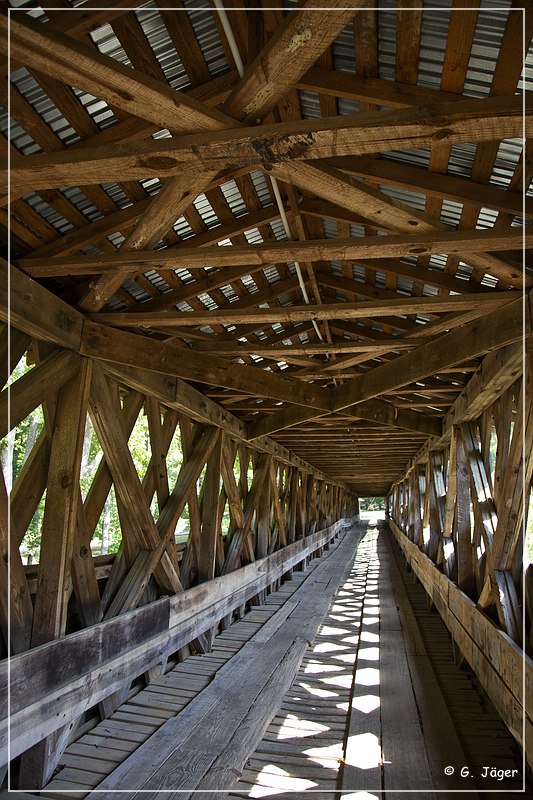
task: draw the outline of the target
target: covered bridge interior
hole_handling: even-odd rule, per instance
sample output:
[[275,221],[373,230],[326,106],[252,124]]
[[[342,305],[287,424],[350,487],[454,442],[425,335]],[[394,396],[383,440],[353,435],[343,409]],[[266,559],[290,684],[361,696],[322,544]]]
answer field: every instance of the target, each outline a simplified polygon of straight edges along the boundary
[[[0,612],[0,773],[4,789],[74,799],[126,789],[183,798],[202,788],[207,797],[317,794],[321,797],[419,797],[416,791],[522,790],[533,761],[532,696],[533,573],[526,539],[533,464],[531,361],[533,263],[530,256],[532,159],[529,151],[533,9],[529,0],[431,0],[260,2],[250,9],[233,0],[113,0],[11,0],[0,8],[3,176],[0,234],[6,246],[0,290],[1,331]],[[361,513],[363,498],[384,498],[380,523]]]

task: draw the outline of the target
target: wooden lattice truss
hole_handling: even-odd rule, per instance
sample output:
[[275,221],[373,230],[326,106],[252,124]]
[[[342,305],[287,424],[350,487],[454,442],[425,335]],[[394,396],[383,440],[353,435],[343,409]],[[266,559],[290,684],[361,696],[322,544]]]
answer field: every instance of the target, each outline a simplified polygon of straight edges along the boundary
[[[34,367],[11,386],[10,419],[6,389],[0,396],[1,433],[7,434],[41,404],[45,422],[11,490],[11,526],[5,524],[9,492],[0,484],[2,552],[1,570],[11,581],[11,637],[8,645],[7,593],[1,596],[2,654],[19,653],[77,630],[110,624],[117,615],[243,567],[293,545],[307,558],[308,537],[357,511],[357,495],[389,495],[389,511],[399,530],[526,650],[519,619],[524,604],[531,621],[531,573],[522,588],[521,533],[531,476],[531,392],[522,392],[522,344],[532,333],[529,256],[532,166],[524,147],[531,125],[524,61],[533,32],[529,2],[489,11],[451,1],[435,28],[418,2],[398,2],[392,10],[368,9],[363,2],[295,5],[290,14],[269,6],[247,11],[228,1],[226,29],[218,9],[188,12],[179,0],[138,4],[94,1],[74,11],[67,0],[52,0],[2,13],[2,105],[10,110],[9,190],[1,194],[0,231],[10,247],[0,298],[3,386],[25,352]],[[20,727],[21,789],[46,782],[78,717],[61,730],[44,713],[40,722]],[[119,513],[122,542],[118,555],[93,557],[90,544],[112,487]],[[80,467],[88,413],[104,456],[85,498],[80,491]],[[96,696],[103,715],[116,708],[132,680],[165,660],[153,648],[122,684],[114,682]],[[39,565],[23,565],[18,549],[46,491]],[[139,476],[127,441],[140,414],[148,418],[150,464]],[[189,631],[192,648],[209,648],[209,630],[236,611],[229,603]],[[184,456],[179,475],[170,483],[168,453],[177,430]],[[175,545],[175,528],[187,506],[190,530],[188,543]],[[424,50],[437,36],[443,59],[437,68]],[[497,443],[495,466],[490,463],[491,440]],[[229,530],[222,536],[223,513],[229,513]],[[392,67],[387,41],[396,38]],[[269,586],[254,583],[256,598]]]

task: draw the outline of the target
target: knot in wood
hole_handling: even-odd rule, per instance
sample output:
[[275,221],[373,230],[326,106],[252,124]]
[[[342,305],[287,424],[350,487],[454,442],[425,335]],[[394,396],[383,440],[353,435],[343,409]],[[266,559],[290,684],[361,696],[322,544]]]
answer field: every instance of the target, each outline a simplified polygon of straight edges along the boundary
[[433,138],[439,141],[443,140],[447,138],[453,134],[453,130],[444,128],[438,130],[434,133]]
[[74,327],[74,323],[73,319],[65,315],[61,315],[60,320],[60,325],[61,329],[67,332],[71,331]]
[[153,156],[139,159],[138,164],[139,166],[155,172],[159,174],[159,172],[163,172],[174,170],[179,166],[179,163],[176,159],[169,156]]

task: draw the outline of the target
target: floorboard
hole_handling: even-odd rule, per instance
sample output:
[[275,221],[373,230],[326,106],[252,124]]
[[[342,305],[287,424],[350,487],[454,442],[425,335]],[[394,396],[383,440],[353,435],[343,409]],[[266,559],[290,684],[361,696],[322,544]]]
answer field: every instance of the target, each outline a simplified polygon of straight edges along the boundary
[[[521,780],[481,778],[482,766],[521,771],[521,756],[515,743],[471,673],[455,664],[449,635],[438,614],[428,609],[425,591],[407,570],[401,551],[384,524],[363,523],[302,572],[294,572],[292,578],[214,639],[212,653],[192,656],[157,678],[105,720],[66,749],[58,772],[42,794],[54,798],[84,798],[98,786],[97,800],[106,800],[106,792],[126,786],[145,789],[139,800],[155,799],[157,789],[165,789],[165,800],[191,798],[193,789],[202,789],[202,798],[271,797],[333,800],[369,797],[403,800],[432,796],[447,800],[460,796],[493,798],[521,789]],[[468,778],[459,775],[463,765],[472,770]],[[453,776],[445,775],[447,765],[455,767]]]

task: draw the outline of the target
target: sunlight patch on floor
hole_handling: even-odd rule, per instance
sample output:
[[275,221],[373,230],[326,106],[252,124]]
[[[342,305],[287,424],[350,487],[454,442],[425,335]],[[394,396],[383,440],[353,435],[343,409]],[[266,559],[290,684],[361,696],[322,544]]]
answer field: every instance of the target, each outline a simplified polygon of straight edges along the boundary
[[[306,665],[304,670],[304,674],[317,674],[331,672],[335,672],[342,671],[343,667],[338,665],[330,664],[310,663]],[[341,656],[336,658],[342,658]]]
[[352,707],[361,712],[367,714],[371,713],[380,707],[380,699],[378,695],[368,694],[357,697],[353,697],[351,705]]
[[318,786],[316,782],[301,778],[294,777],[289,773],[275,765],[269,765],[268,772],[263,770],[256,776],[257,784],[250,789],[249,798],[261,798],[290,791],[294,792],[298,791],[302,791]]
[[363,770],[372,769],[381,766],[382,761],[382,757],[380,741],[374,734],[369,733],[365,733],[349,737],[347,743],[345,763],[349,765]]

